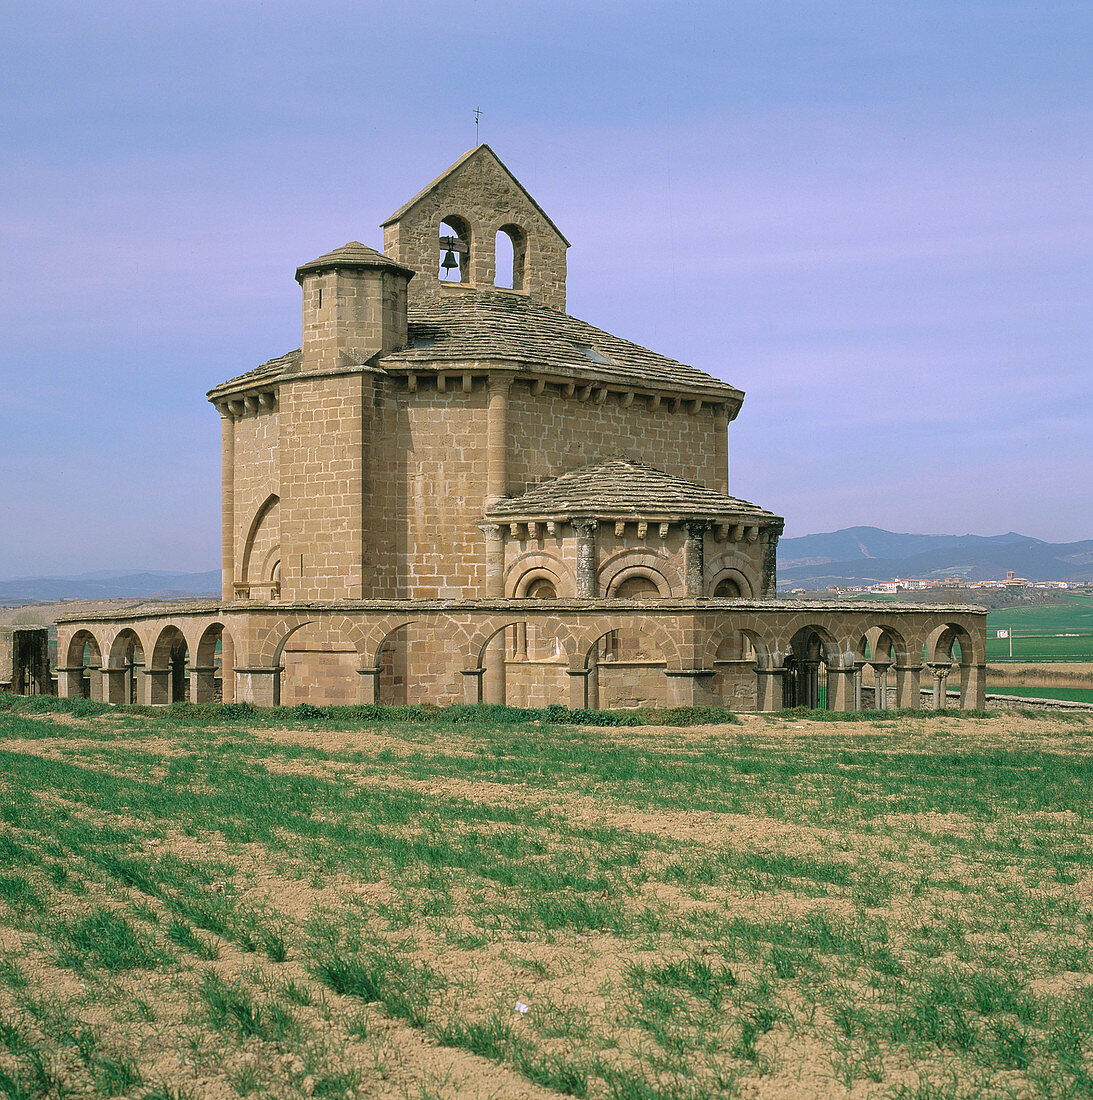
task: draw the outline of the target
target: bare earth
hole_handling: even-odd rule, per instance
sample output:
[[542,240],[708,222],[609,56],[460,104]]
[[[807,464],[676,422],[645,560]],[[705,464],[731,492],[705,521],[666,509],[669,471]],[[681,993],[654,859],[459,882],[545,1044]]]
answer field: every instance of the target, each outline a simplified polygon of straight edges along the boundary
[[[924,930],[935,929],[939,945],[930,967],[973,969],[980,941],[992,975],[1009,957],[1031,997],[1079,998],[1093,983],[1082,946],[1093,890],[1093,867],[1053,881],[1028,874],[1018,862],[985,857],[1009,837],[1066,836],[1076,851],[1088,850],[1088,824],[1071,809],[1040,806],[986,820],[966,807],[838,816],[810,791],[785,790],[802,812],[768,799],[769,810],[710,808],[700,790],[693,805],[665,805],[618,784],[597,791],[575,773],[476,776],[482,741],[476,730],[336,729],[317,724],[247,730],[266,774],[291,782],[319,781],[366,795],[412,797],[424,805],[464,806],[483,834],[510,829],[541,844],[524,869],[565,843],[592,878],[602,837],[621,850],[634,841],[634,869],[588,897],[618,906],[618,920],[543,928],[511,917],[512,898],[535,895],[455,868],[351,871],[308,850],[306,837],[291,833],[285,846],[192,829],[184,822],[152,821],[136,806],[94,811],[78,792],[60,789],[44,794],[42,805],[132,832],[136,855],[220,870],[206,888],[283,936],[283,957],[205,930],[196,933],[216,957],[201,959],[173,947],[171,964],[101,971],[64,962],[57,936],[26,911],[0,903],[0,954],[22,977],[0,985],[0,1022],[18,1023],[50,1054],[53,1094],[145,1096],[156,1081],[171,1095],[227,1098],[239,1095],[516,1098],[558,1095],[507,1060],[438,1042],[438,1028],[496,1019],[541,1059],[599,1058],[634,1078],[588,1077],[587,1096],[865,1097],[885,1096],[1048,1095],[1023,1056],[976,1062],[955,1045],[879,1040],[843,1017],[883,999],[865,969],[828,948],[822,963],[727,947],[724,930],[733,923],[850,928],[883,921],[893,960],[919,960]],[[1012,715],[991,719],[923,718],[839,723],[753,716],[734,726],[592,730],[589,738],[689,759],[739,745],[776,754],[788,745],[823,755],[826,743],[868,743],[873,754],[950,751],[964,743],[1088,758],[1093,721]],[[190,763],[201,750],[191,736],[132,718],[39,715],[42,736],[19,731],[0,742],[10,761],[35,759],[144,781]],[[314,969],[323,920],[343,952],[388,946],[432,975],[427,1025],[407,1023],[388,1002],[335,991]],[[178,908],[169,897],[82,873],[83,891],[53,891],[48,920],[71,923],[97,905],[143,920],[157,944]],[[281,1032],[213,1023],[197,991],[211,974],[267,1005],[287,1006],[295,1023]],[[139,1083],[111,1093],[93,1059],[82,1067],[41,1005],[47,1001],[94,1032],[102,1049],[128,1051]],[[707,1004],[701,991],[653,1005],[664,990],[645,977],[668,960],[731,975],[734,992]],[[1015,911],[964,928],[946,948],[942,931],[994,894],[1024,898]],[[0,1029],[0,1073],[22,1065]],[[757,869],[700,874],[703,859],[747,869],[758,855]],[[311,813],[318,826],[344,820],[336,805],[325,817],[320,798]],[[199,730],[200,744],[240,734],[227,726]],[[1067,902],[1072,918],[1027,917]],[[745,769],[736,777],[745,803],[757,787]],[[761,1018],[763,996],[772,1009],[748,1041],[746,1020]],[[417,837],[412,817],[383,827]],[[871,898],[869,877],[888,885]]]

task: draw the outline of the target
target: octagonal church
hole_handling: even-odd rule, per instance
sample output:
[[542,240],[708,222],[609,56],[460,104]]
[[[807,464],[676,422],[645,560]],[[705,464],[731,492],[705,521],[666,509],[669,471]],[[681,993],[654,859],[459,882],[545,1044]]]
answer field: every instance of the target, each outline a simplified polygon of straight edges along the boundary
[[383,252],[354,240],[296,268],[302,292],[302,346],[213,388],[207,395],[222,419],[222,599],[61,620],[58,651],[61,692],[121,703],[243,698],[258,704],[485,701],[537,707],[556,701],[576,707],[700,704],[771,710],[796,703],[858,709],[865,681],[874,706],[918,706],[925,675],[939,706],[951,685],[965,707],[983,704],[984,613],[969,608],[796,602],[776,599],[776,553],[782,518],[729,492],[728,432],[744,393],[709,374],[603,331],[566,313],[566,237],[487,145],[479,145],[391,215],[383,225]]

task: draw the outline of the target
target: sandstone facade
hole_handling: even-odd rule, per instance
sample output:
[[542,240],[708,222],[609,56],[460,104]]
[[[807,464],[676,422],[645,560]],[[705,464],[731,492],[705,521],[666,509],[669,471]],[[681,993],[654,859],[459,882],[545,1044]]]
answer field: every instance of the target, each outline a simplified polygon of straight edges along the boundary
[[[943,682],[957,652],[965,705],[983,704],[984,614],[973,609],[807,606],[776,600],[776,552],[783,519],[729,493],[727,434],[744,394],[710,375],[595,328],[565,313],[566,238],[487,146],[478,146],[394,214],[384,225],[384,253],[354,241],[296,269],[302,292],[302,347],[210,390],[222,426],[223,592],[218,605],[60,622],[61,690],[126,702],[222,696],[264,703],[476,700],[606,706],[699,702],[765,709],[793,701],[855,707],[865,661],[892,678],[891,700],[916,701],[924,652]],[[512,270],[497,271],[500,241]]]

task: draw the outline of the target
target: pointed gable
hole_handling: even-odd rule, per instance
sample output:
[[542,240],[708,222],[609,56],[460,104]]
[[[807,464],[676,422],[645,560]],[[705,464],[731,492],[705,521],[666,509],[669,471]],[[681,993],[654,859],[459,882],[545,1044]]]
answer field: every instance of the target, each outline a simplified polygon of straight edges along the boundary
[[[537,303],[561,310],[565,307],[566,250],[570,244],[546,212],[485,143],[466,153],[383,223],[385,255],[419,273],[409,291],[411,301],[500,287]],[[457,279],[444,281],[440,278],[441,236],[456,237],[460,243]],[[503,272],[498,273],[498,236],[507,237]]]

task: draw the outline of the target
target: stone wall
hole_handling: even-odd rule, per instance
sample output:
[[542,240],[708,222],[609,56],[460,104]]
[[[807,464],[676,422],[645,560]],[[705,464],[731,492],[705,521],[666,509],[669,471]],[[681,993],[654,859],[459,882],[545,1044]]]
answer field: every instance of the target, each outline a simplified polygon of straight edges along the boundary
[[517,380],[512,386],[509,401],[510,434],[508,472],[508,494],[517,496],[539,481],[560,475],[578,467],[625,456],[716,490],[722,488],[726,474],[722,466],[725,433],[712,406],[705,406],[695,415],[682,407],[673,414],[665,402],[653,411],[644,400],[622,407],[622,394],[609,394],[602,403],[563,396],[559,390],[548,386],[541,395],[532,395],[529,384]]
[[517,225],[526,239],[523,285],[517,289],[535,301],[559,310],[565,310],[566,242],[486,146],[480,146],[384,227],[384,250],[386,255],[420,273],[410,282],[408,299],[412,302],[456,288],[441,285],[439,275],[441,222],[451,216],[467,223],[470,252],[465,285],[469,288],[492,288],[496,283],[495,238],[503,225]]
[[[382,700],[384,679],[407,700],[439,703],[545,699],[559,690],[557,669],[564,672],[566,697],[547,700],[579,706],[707,703],[780,709],[783,666],[792,653],[805,662],[812,650],[794,649],[803,634],[821,636],[831,708],[853,709],[860,680],[860,653],[866,635],[882,627],[897,637],[888,705],[913,706],[921,700],[920,681],[932,674],[920,661],[924,645],[933,668],[958,638],[964,662],[950,677],[948,687],[961,686],[960,704],[975,709],[985,705],[985,611],[968,608],[816,603],[781,600],[498,600],[452,601],[352,601],[288,604],[247,603],[192,605],[60,621],[57,651],[67,663],[89,638],[94,667],[89,677],[84,667],[61,667],[61,694],[82,694],[87,683],[111,701],[124,702],[124,668],[97,668],[123,630],[132,630],[139,640],[152,702],[169,702],[173,691],[169,653],[182,638],[190,655],[192,700],[215,697],[214,643],[222,635],[235,685],[225,685],[225,697],[257,702]],[[513,627],[523,627],[529,637],[528,660],[513,659]],[[383,656],[385,641],[396,642],[391,661]],[[750,671],[739,639],[752,646]],[[619,635],[618,647],[601,642],[607,635]]]

